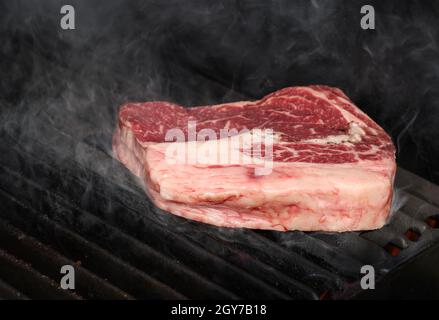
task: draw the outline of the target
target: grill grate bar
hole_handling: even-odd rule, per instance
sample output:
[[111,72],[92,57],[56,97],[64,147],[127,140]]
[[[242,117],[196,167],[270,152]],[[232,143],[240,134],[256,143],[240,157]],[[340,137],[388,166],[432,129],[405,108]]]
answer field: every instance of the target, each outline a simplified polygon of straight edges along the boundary
[[430,216],[439,214],[439,206],[437,206],[424,200],[416,195],[405,191],[401,191],[401,194],[405,196],[407,200],[402,208],[406,212],[412,217],[420,221],[423,221]]
[[400,209],[394,217],[393,216],[394,221],[391,222],[392,227],[399,233],[404,234],[410,229],[414,229],[420,233],[424,232],[427,228],[427,224],[423,221],[416,218],[416,217],[412,216],[405,211],[404,209]]
[[347,281],[354,279],[358,276],[358,271],[362,264],[360,261],[348,255],[333,245],[328,243],[319,237],[319,233],[308,233],[297,231],[298,232],[286,233],[277,233],[269,232],[268,234],[264,232],[258,232],[259,236],[261,234],[265,235],[266,239],[277,246],[281,246],[287,253],[293,251],[315,261],[319,261],[319,266],[331,273],[332,275],[337,274],[339,278],[334,278],[340,285]]
[[5,282],[4,280],[0,279],[0,301],[1,299],[8,300],[28,300],[29,298],[22,293]]
[[[27,206],[25,209],[21,208],[16,204],[11,204],[12,196],[8,194],[2,202],[11,206],[9,211],[14,213],[6,218],[11,219],[16,224],[26,224],[26,219],[29,219],[29,211],[32,211],[33,219],[37,224],[37,228],[33,225],[31,230],[37,230],[39,237],[47,238],[48,242],[58,246],[59,250],[64,252],[70,248],[75,251],[71,254],[85,256],[84,265],[89,260],[97,265],[91,269],[100,269],[96,272],[103,273],[107,277],[113,281],[115,277],[125,274],[124,278],[119,280],[126,284],[130,283],[129,278],[125,275],[132,275],[136,276],[137,284],[143,287],[143,293],[138,295],[139,298],[145,298],[145,289],[148,289],[148,298],[155,298],[159,297],[168,298],[185,298],[168,287],[147,275],[128,265],[99,247],[94,242],[90,242],[77,235],[74,234],[58,223],[56,217],[50,217],[36,212]],[[216,297],[234,296],[207,283],[199,289],[194,284],[194,280],[205,281],[204,279],[198,279],[183,272],[179,266],[171,266],[175,268],[174,272],[178,273],[184,280],[189,282],[192,286],[192,290],[196,292],[200,290],[199,295],[202,291],[208,298],[210,291],[203,291],[208,289],[212,290]],[[158,257],[145,256],[143,263],[143,268],[147,267],[151,264],[156,263]],[[102,269],[99,260],[107,267],[112,267],[108,270]],[[115,244],[108,240],[107,246],[109,249]],[[79,234],[84,234],[83,230],[75,228]],[[119,238],[113,233],[114,240],[118,243]],[[56,238],[64,239],[62,243],[57,243]],[[161,271],[169,271],[163,265]],[[128,248],[132,247],[133,243],[128,243]],[[143,248],[138,251],[144,255]],[[0,194],[5,195],[4,191],[0,190]],[[172,281],[172,275],[168,274]],[[116,265],[111,266],[112,262]],[[121,273],[124,271],[128,273]]]
[[[273,263],[272,259],[264,259],[266,253],[259,250],[249,250],[242,244],[246,241],[252,243],[256,248],[257,246],[253,238],[248,238],[240,239],[239,235],[233,236],[234,242],[229,242],[223,238],[216,238],[217,227],[199,226],[201,229],[208,228],[208,233],[193,238],[193,241],[210,253],[215,254],[242,270],[270,284],[274,284],[277,289],[292,296],[301,296],[304,292],[307,298],[317,299],[318,296],[313,289],[303,282],[297,281],[289,275],[292,274],[297,277],[301,273],[305,279],[306,275],[303,270],[299,270],[300,267],[304,268],[304,266],[294,260],[294,256],[290,261],[289,270],[280,270],[278,263]],[[333,283],[325,277],[326,282],[316,278],[314,281],[324,288],[334,288]],[[276,255],[280,261],[285,258],[276,254],[279,252],[274,252],[268,247],[263,248]],[[245,230],[239,230],[240,235],[246,235]],[[297,257],[299,260],[303,257]],[[311,268],[308,270],[315,270]]]
[[[299,279],[300,283],[305,284],[316,292],[320,293],[329,290],[334,290],[342,287],[345,280],[323,268],[321,265],[317,265],[304,257],[302,252],[296,252],[288,250],[277,243],[260,235],[257,231],[251,230],[240,230],[236,232],[232,229],[227,229],[216,233],[214,239],[221,243],[227,243],[227,248],[225,255],[239,257],[248,255],[256,257],[260,261],[264,261],[267,265],[292,277],[292,279]],[[245,267],[253,268],[249,265]],[[243,260],[247,263],[247,259]],[[274,234],[276,233],[268,232]]]
[[377,244],[381,247],[385,247],[390,242],[395,245],[401,248],[407,248],[408,244],[402,233],[397,232],[390,223],[381,229],[371,231],[363,232],[360,236],[371,241]]
[[[86,268],[87,264],[82,262],[85,260],[70,260],[60,255],[59,253],[37,241],[6,223],[0,220],[0,238],[3,249],[11,251],[13,250],[15,255],[31,263],[32,267],[55,281],[61,277],[59,272],[62,265],[71,265],[75,266],[75,276],[77,285],[75,291],[85,298],[92,299],[129,299],[133,297],[108,282],[92,273]],[[156,283],[146,282],[143,284],[149,284],[149,290],[158,297],[167,297],[182,298],[182,296],[176,294],[172,295],[172,291],[162,287],[160,292],[153,285]],[[62,242],[56,241],[58,238],[53,239],[52,243],[65,248],[69,244],[65,241],[69,239],[62,236]],[[100,265],[100,272],[111,266],[110,261],[106,260],[105,264]],[[163,295],[163,290],[167,295]]]
[[439,192],[439,186],[435,185],[432,183],[402,168],[398,168],[399,172],[404,174],[397,175],[396,179],[396,183],[402,190],[406,190],[417,197],[439,208],[439,200],[438,196]]
[[8,284],[25,295],[31,297],[39,299],[60,299],[75,300],[82,298],[78,295],[59,288],[57,283],[46,276],[33,269],[31,265],[19,259],[0,248],[0,273],[8,278]]
[[131,298],[128,294],[114,287],[104,280],[99,278],[82,267],[76,262],[67,259],[59,254],[55,251],[32,238],[1,220],[0,221],[0,240],[2,244],[2,248],[7,251],[14,251],[15,256],[30,263],[35,270],[56,281],[61,277],[59,271],[63,265],[69,265],[76,266],[75,278],[77,279],[77,287],[74,291],[85,298],[122,299]]

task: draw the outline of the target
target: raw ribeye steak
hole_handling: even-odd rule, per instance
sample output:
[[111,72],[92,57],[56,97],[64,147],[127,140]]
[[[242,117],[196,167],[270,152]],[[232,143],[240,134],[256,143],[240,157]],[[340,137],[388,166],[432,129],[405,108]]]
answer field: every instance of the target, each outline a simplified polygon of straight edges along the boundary
[[[245,101],[218,105],[187,108],[168,102],[129,103],[122,106],[119,113],[119,122],[113,140],[113,149],[116,157],[135,174],[143,179],[148,195],[158,207],[179,216],[219,226],[280,230],[302,230],[349,231],[381,228],[389,218],[391,207],[395,169],[395,147],[386,132],[350,101],[340,89],[324,86],[290,87],[274,92],[257,101]],[[203,161],[188,156],[192,150],[203,150]],[[168,134],[181,131],[184,142],[171,135],[176,139],[169,141]],[[218,134],[216,138],[211,136],[201,139],[199,134],[207,132]],[[239,157],[228,156],[229,152],[238,153]],[[227,135],[220,135],[226,129],[232,132]],[[177,150],[184,150],[183,159]],[[262,141],[258,148],[254,143]]]

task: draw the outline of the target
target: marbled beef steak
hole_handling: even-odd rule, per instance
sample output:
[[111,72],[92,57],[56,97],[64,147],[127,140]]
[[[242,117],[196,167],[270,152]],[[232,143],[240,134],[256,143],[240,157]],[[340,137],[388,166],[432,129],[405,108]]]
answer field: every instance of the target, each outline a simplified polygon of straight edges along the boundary
[[[119,121],[113,140],[114,155],[135,174],[144,180],[148,194],[157,206],[176,215],[218,226],[281,230],[305,230],[346,231],[375,229],[383,226],[389,218],[391,207],[393,182],[396,168],[394,145],[386,132],[350,101],[340,89],[323,86],[289,87],[270,94],[257,101],[246,101],[216,105],[187,108],[168,102],[127,103],[120,108]],[[211,129],[218,133],[222,129],[249,129],[252,135],[255,129],[271,129],[273,133],[271,171],[267,174],[256,174],[254,163],[237,162],[212,164],[178,163],[167,161],[167,151],[172,142],[165,142],[166,133],[171,129],[180,128],[186,139],[195,140],[189,136],[188,122],[196,123],[196,130]],[[180,142],[180,144],[201,146],[207,142],[201,141]],[[221,138],[230,141],[247,133],[242,133],[234,136]],[[241,146],[237,151],[249,155],[246,149]],[[219,147],[220,152],[230,151],[230,144],[226,149]]]

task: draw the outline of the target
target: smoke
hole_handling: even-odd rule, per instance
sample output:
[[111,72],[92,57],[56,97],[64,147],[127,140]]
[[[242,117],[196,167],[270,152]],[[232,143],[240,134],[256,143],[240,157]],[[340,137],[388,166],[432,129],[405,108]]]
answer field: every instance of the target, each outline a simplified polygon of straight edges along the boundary
[[[135,207],[136,213],[129,211],[132,219],[151,223],[149,219],[165,225],[171,222],[176,226],[176,232],[187,232],[191,226],[188,222],[153,209],[147,202],[139,184],[118,162],[111,160],[111,141],[117,118],[117,112],[120,104],[131,101],[168,100],[187,105],[218,103],[225,101],[244,100],[244,96],[238,93],[230,86],[223,85],[198,74],[180,63],[179,56],[183,53],[176,50],[175,37],[185,30],[191,30],[201,23],[208,25],[218,24],[216,28],[218,38],[225,25],[221,20],[216,20],[215,14],[222,6],[195,0],[193,8],[178,1],[169,1],[165,4],[159,1],[70,1],[76,12],[76,30],[61,30],[59,24],[61,16],[59,12],[64,1],[51,0],[42,2],[20,1],[0,3],[0,31],[2,43],[0,50],[0,67],[4,76],[0,79],[0,129],[10,141],[48,165],[57,175],[46,180],[57,178],[62,182],[79,179],[84,188],[81,194],[71,194],[71,202],[76,203],[83,209],[99,214],[106,214],[109,219],[117,219],[119,213],[113,208],[121,208],[114,200]],[[39,173],[33,171],[34,159],[30,157],[20,164],[31,179],[46,186]],[[97,204],[96,193],[101,193],[106,202]],[[27,194],[28,199],[36,198],[36,194]],[[120,192],[121,188],[128,191],[131,195]],[[53,202],[50,207],[56,208],[60,205]],[[96,174],[105,180],[96,180]],[[7,162],[15,159],[1,159]]]
[[399,133],[396,139],[397,153],[398,157],[401,153],[402,146],[401,142],[404,137],[404,136],[411,128],[416,120],[417,117],[419,113],[419,110],[415,110],[413,115],[410,117],[405,117],[408,115],[404,115],[401,117],[402,121],[401,121],[404,126],[402,130]]
[[408,202],[409,198],[406,192],[404,191],[410,188],[410,186],[405,186],[403,187],[395,187],[394,189],[392,201],[391,211],[389,217],[389,222],[399,210],[401,210],[405,205]]
[[244,1],[210,2],[193,0],[188,3],[177,1],[69,1],[76,9],[76,30],[61,30],[59,26],[61,1],[51,0],[43,2],[27,1],[2,2],[1,16],[2,47],[0,63],[4,76],[0,82],[2,110],[2,126],[7,127],[15,122],[22,132],[39,133],[33,118],[49,117],[56,126],[75,131],[73,135],[106,134],[113,129],[117,107],[124,101],[169,100],[186,105],[201,105],[261,96],[273,90],[290,85],[327,84],[342,88],[369,114],[397,138],[405,126],[399,123],[399,114],[419,114],[403,134],[405,138],[400,140],[400,163],[434,180],[439,169],[429,155],[439,156],[437,117],[439,97],[438,7],[436,3],[413,4],[408,1],[387,3],[368,1],[376,10],[376,30],[363,31],[360,27],[360,7],[366,2],[356,0],[348,5],[341,1]]
[[[111,154],[111,138],[116,122],[118,106],[128,101],[168,100],[185,105],[199,105],[257,97],[284,86],[320,83],[341,87],[369,114],[392,134],[398,148],[398,162],[411,170],[435,180],[438,173],[439,146],[438,141],[439,96],[438,5],[431,3],[422,4],[370,2],[376,9],[376,30],[363,31],[359,26],[361,0],[348,5],[341,1],[250,1],[210,2],[198,0],[183,3],[179,1],[69,1],[76,10],[76,30],[61,30],[59,24],[62,1],[50,0],[45,2],[31,1],[0,2],[0,30],[1,34],[0,65],[3,76],[0,82],[1,127],[10,138],[32,149],[28,137],[55,150],[57,157],[53,160],[61,166],[69,158],[104,175],[112,168],[100,161],[95,161],[89,145],[107,154]],[[126,186],[127,178],[117,176],[116,182]]]
[[[251,252],[255,250],[270,256],[265,240],[251,232],[238,229],[221,229],[188,221],[163,213],[142,201],[144,194],[138,182],[116,162],[110,161],[112,136],[119,106],[129,101],[167,100],[184,105],[202,105],[260,97],[273,90],[292,85],[325,84],[340,87],[365,111],[391,134],[398,147],[398,163],[439,183],[439,86],[439,8],[437,3],[414,3],[410,1],[369,1],[283,0],[209,1],[71,0],[67,2],[76,8],[76,30],[60,30],[60,7],[66,2],[58,0],[34,1],[33,0],[0,1],[0,71],[0,131],[27,150],[31,150],[47,161],[62,179],[66,165],[73,160],[79,166],[70,168],[86,186],[83,194],[75,195],[80,207],[100,206],[117,223],[129,214],[125,224],[140,232],[134,236],[147,238],[142,225],[150,225],[152,219],[163,226],[172,222],[173,232],[182,234],[203,246],[209,247],[213,236],[228,246],[211,249],[227,257],[238,244]],[[322,243],[313,235],[291,232],[273,235],[288,250],[319,256]],[[360,7],[364,4],[374,5],[376,12],[376,30],[366,31],[360,29]],[[345,264],[335,252],[328,250],[321,262],[350,274],[359,269],[348,260]],[[137,196],[127,197],[122,206],[113,200],[121,187]],[[392,212],[396,212],[405,202],[405,197],[396,189]],[[98,187],[92,173],[109,179],[111,183]],[[348,234],[332,236],[343,244],[351,241]],[[97,188],[107,203],[94,203]]]
[[[19,1],[0,2],[0,30],[1,34],[0,65],[3,77],[0,81],[0,127],[12,139],[28,148],[41,148],[28,141],[36,141],[55,150],[54,168],[61,167],[67,159],[73,159],[82,166],[106,176],[112,174],[117,184],[132,188],[125,175],[115,173],[113,168],[104,161],[98,161],[89,146],[111,155],[111,138],[116,122],[118,106],[128,101],[168,100],[185,105],[199,105],[258,97],[281,87],[319,83],[341,87],[373,118],[391,133],[398,147],[398,162],[409,169],[432,179],[438,179],[439,137],[439,94],[438,7],[435,3],[415,4],[404,1],[395,3],[370,2],[376,9],[376,30],[363,31],[359,26],[361,1],[356,1],[349,5],[341,1],[225,1],[166,1],[69,1],[76,10],[76,30],[61,30],[59,24],[62,1]],[[90,198],[85,193],[83,202]]]

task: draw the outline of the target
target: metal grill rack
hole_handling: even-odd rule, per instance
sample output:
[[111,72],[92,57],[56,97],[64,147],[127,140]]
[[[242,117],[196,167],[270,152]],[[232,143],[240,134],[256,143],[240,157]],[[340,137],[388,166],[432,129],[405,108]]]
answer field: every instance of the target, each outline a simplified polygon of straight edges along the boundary
[[[4,133],[5,138],[0,147],[0,196],[2,207],[0,214],[0,297],[7,298],[114,299],[237,298],[323,299],[352,298],[361,292],[359,284],[361,265],[373,265],[381,279],[437,242],[439,237],[438,187],[399,167],[396,181],[399,203],[404,204],[394,215],[390,224],[379,230],[368,232],[329,233],[279,232],[220,228],[179,218],[155,208],[145,195],[135,178],[119,163],[111,157],[111,132],[90,135],[78,141],[75,135],[54,125],[44,117],[39,117],[41,127],[51,139],[47,143],[12,130]],[[75,265],[77,289],[73,292],[59,289],[60,267],[66,264]]]

